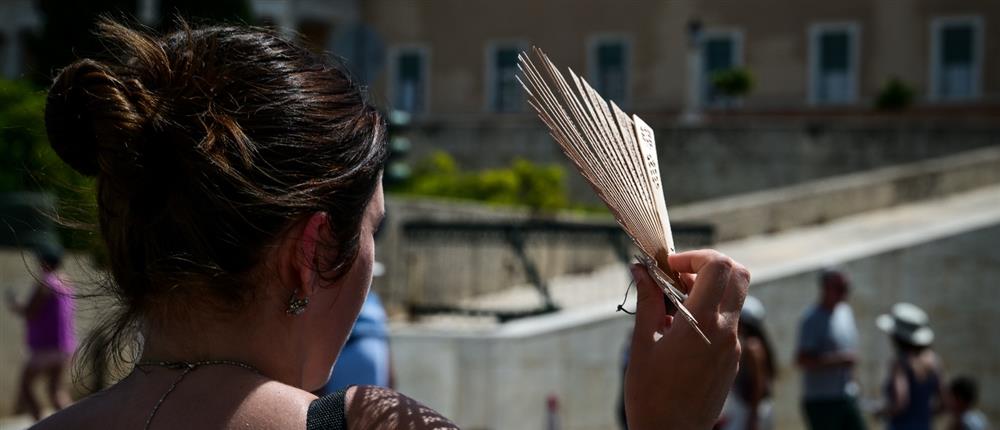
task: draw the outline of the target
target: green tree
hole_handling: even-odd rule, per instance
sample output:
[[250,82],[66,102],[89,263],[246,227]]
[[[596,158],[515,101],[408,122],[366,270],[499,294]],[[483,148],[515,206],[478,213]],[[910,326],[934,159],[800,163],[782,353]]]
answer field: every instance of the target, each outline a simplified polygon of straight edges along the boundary
[[519,206],[525,206],[537,211],[553,211],[570,207],[564,169],[557,165],[539,165],[523,159],[514,160],[511,166],[477,171],[462,171],[451,156],[443,152],[435,152],[418,163],[410,180],[395,190],[403,194],[472,200],[493,204]]
[[[60,160],[48,143],[45,130],[44,117],[45,93],[27,82],[0,80],[0,192],[35,191],[54,193],[65,210],[61,213],[74,222],[89,224],[93,221],[93,181],[77,173]],[[69,247],[93,247],[93,239],[88,233],[76,232],[71,229],[65,229],[60,233]]]
[[85,183],[80,176],[64,165],[48,145],[45,132],[44,117],[45,94],[27,82],[0,80],[0,192],[19,191],[23,190],[32,191],[54,190],[64,185],[79,185]]

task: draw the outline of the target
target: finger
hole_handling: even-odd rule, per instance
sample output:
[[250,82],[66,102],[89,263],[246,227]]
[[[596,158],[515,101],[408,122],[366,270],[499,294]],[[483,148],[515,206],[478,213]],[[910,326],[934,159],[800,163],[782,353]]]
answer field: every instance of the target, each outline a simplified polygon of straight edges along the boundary
[[653,334],[662,328],[664,323],[665,309],[663,301],[663,293],[648,274],[646,267],[639,264],[634,264],[629,268],[636,283],[637,295],[635,326],[633,334],[633,349],[640,349],[649,347],[654,343]]
[[720,303],[720,312],[726,313],[735,314],[737,318],[742,309],[743,304],[749,288],[751,274],[745,267],[738,263],[736,263],[733,268],[731,277]]
[[690,293],[691,289],[694,285],[696,276],[690,273],[682,273],[678,272],[678,277],[682,284],[677,286],[682,292],[686,294]]
[[706,265],[714,259],[724,255],[714,250],[706,249],[669,254],[668,259],[668,263],[671,269],[682,274],[686,273],[691,274],[695,274],[699,273],[700,269]]
[[700,250],[671,255],[668,261],[672,269],[682,273],[696,273],[697,276],[685,304],[698,320],[713,318],[719,311],[720,302],[722,301],[731,272],[735,264],[730,258],[718,252],[710,250]]

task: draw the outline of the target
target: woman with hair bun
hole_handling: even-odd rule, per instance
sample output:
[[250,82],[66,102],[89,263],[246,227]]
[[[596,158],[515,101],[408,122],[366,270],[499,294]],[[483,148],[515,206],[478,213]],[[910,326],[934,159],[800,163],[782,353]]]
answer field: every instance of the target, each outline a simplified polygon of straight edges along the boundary
[[[64,161],[81,173],[96,177],[99,229],[110,255],[110,277],[103,287],[116,302],[83,346],[82,354],[92,360],[109,361],[126,372],[117,383],[42,421],[37,428],[166,429],[286,428],[290,429],[455,428],[454,424],[431,409],[391,390],[357,386],[319,398],[309,393],[323,385],[361,307],[371,281],[374,253],[373,234],[384,213],[381,176],[386,156],[386,121],[336,63],[266,29],[226,26],[188,27],[164,36],[149,35],[105,19],[99,25],[99,35],[112,54],[105,59],[82,59],[61,70],[47,98],[46,124],[52,146]],[[735,327],[750,275],[743,267],[713,250],[672,255],[670,265],[688,275],[689,305],[714,343],[707,345],[685,324],[673,325],[665,314],[662,294],[643,270],[635,270],[640,295],[626,393],[631,428],[708,428],[717,416],[736,370],[739,350]],[[136,360],[123,359],[130,350],[139,353]]]

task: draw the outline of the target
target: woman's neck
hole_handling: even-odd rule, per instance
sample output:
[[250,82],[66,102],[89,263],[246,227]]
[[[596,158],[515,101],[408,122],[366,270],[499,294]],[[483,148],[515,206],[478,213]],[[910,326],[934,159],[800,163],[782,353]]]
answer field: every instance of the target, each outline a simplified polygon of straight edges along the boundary
[[225,319],[219,318],[192,318],[182,323],[162,324],[150,324],[144,334],[144,345],[140,360],[146,362],[178,362],[191,363],[222,360],[238,362],[251,366],[268,378],[293,386],[300,387],[303,381],[303,359],[297,352],[289,329],[260,323],[260,318],[233,317]]

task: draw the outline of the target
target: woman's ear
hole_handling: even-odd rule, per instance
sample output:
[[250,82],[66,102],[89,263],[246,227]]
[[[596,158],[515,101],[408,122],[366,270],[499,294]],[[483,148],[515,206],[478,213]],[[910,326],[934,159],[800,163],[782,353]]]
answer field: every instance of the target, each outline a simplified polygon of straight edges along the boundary
[[318,287],[318,282],[320,266],[320,252],[323,235],[328,233],[329,215],[325,212],[316,212],[307,219],[295,247],[295,259],[299,280],[303,290],[302,293],[307,297],[312,295]]

